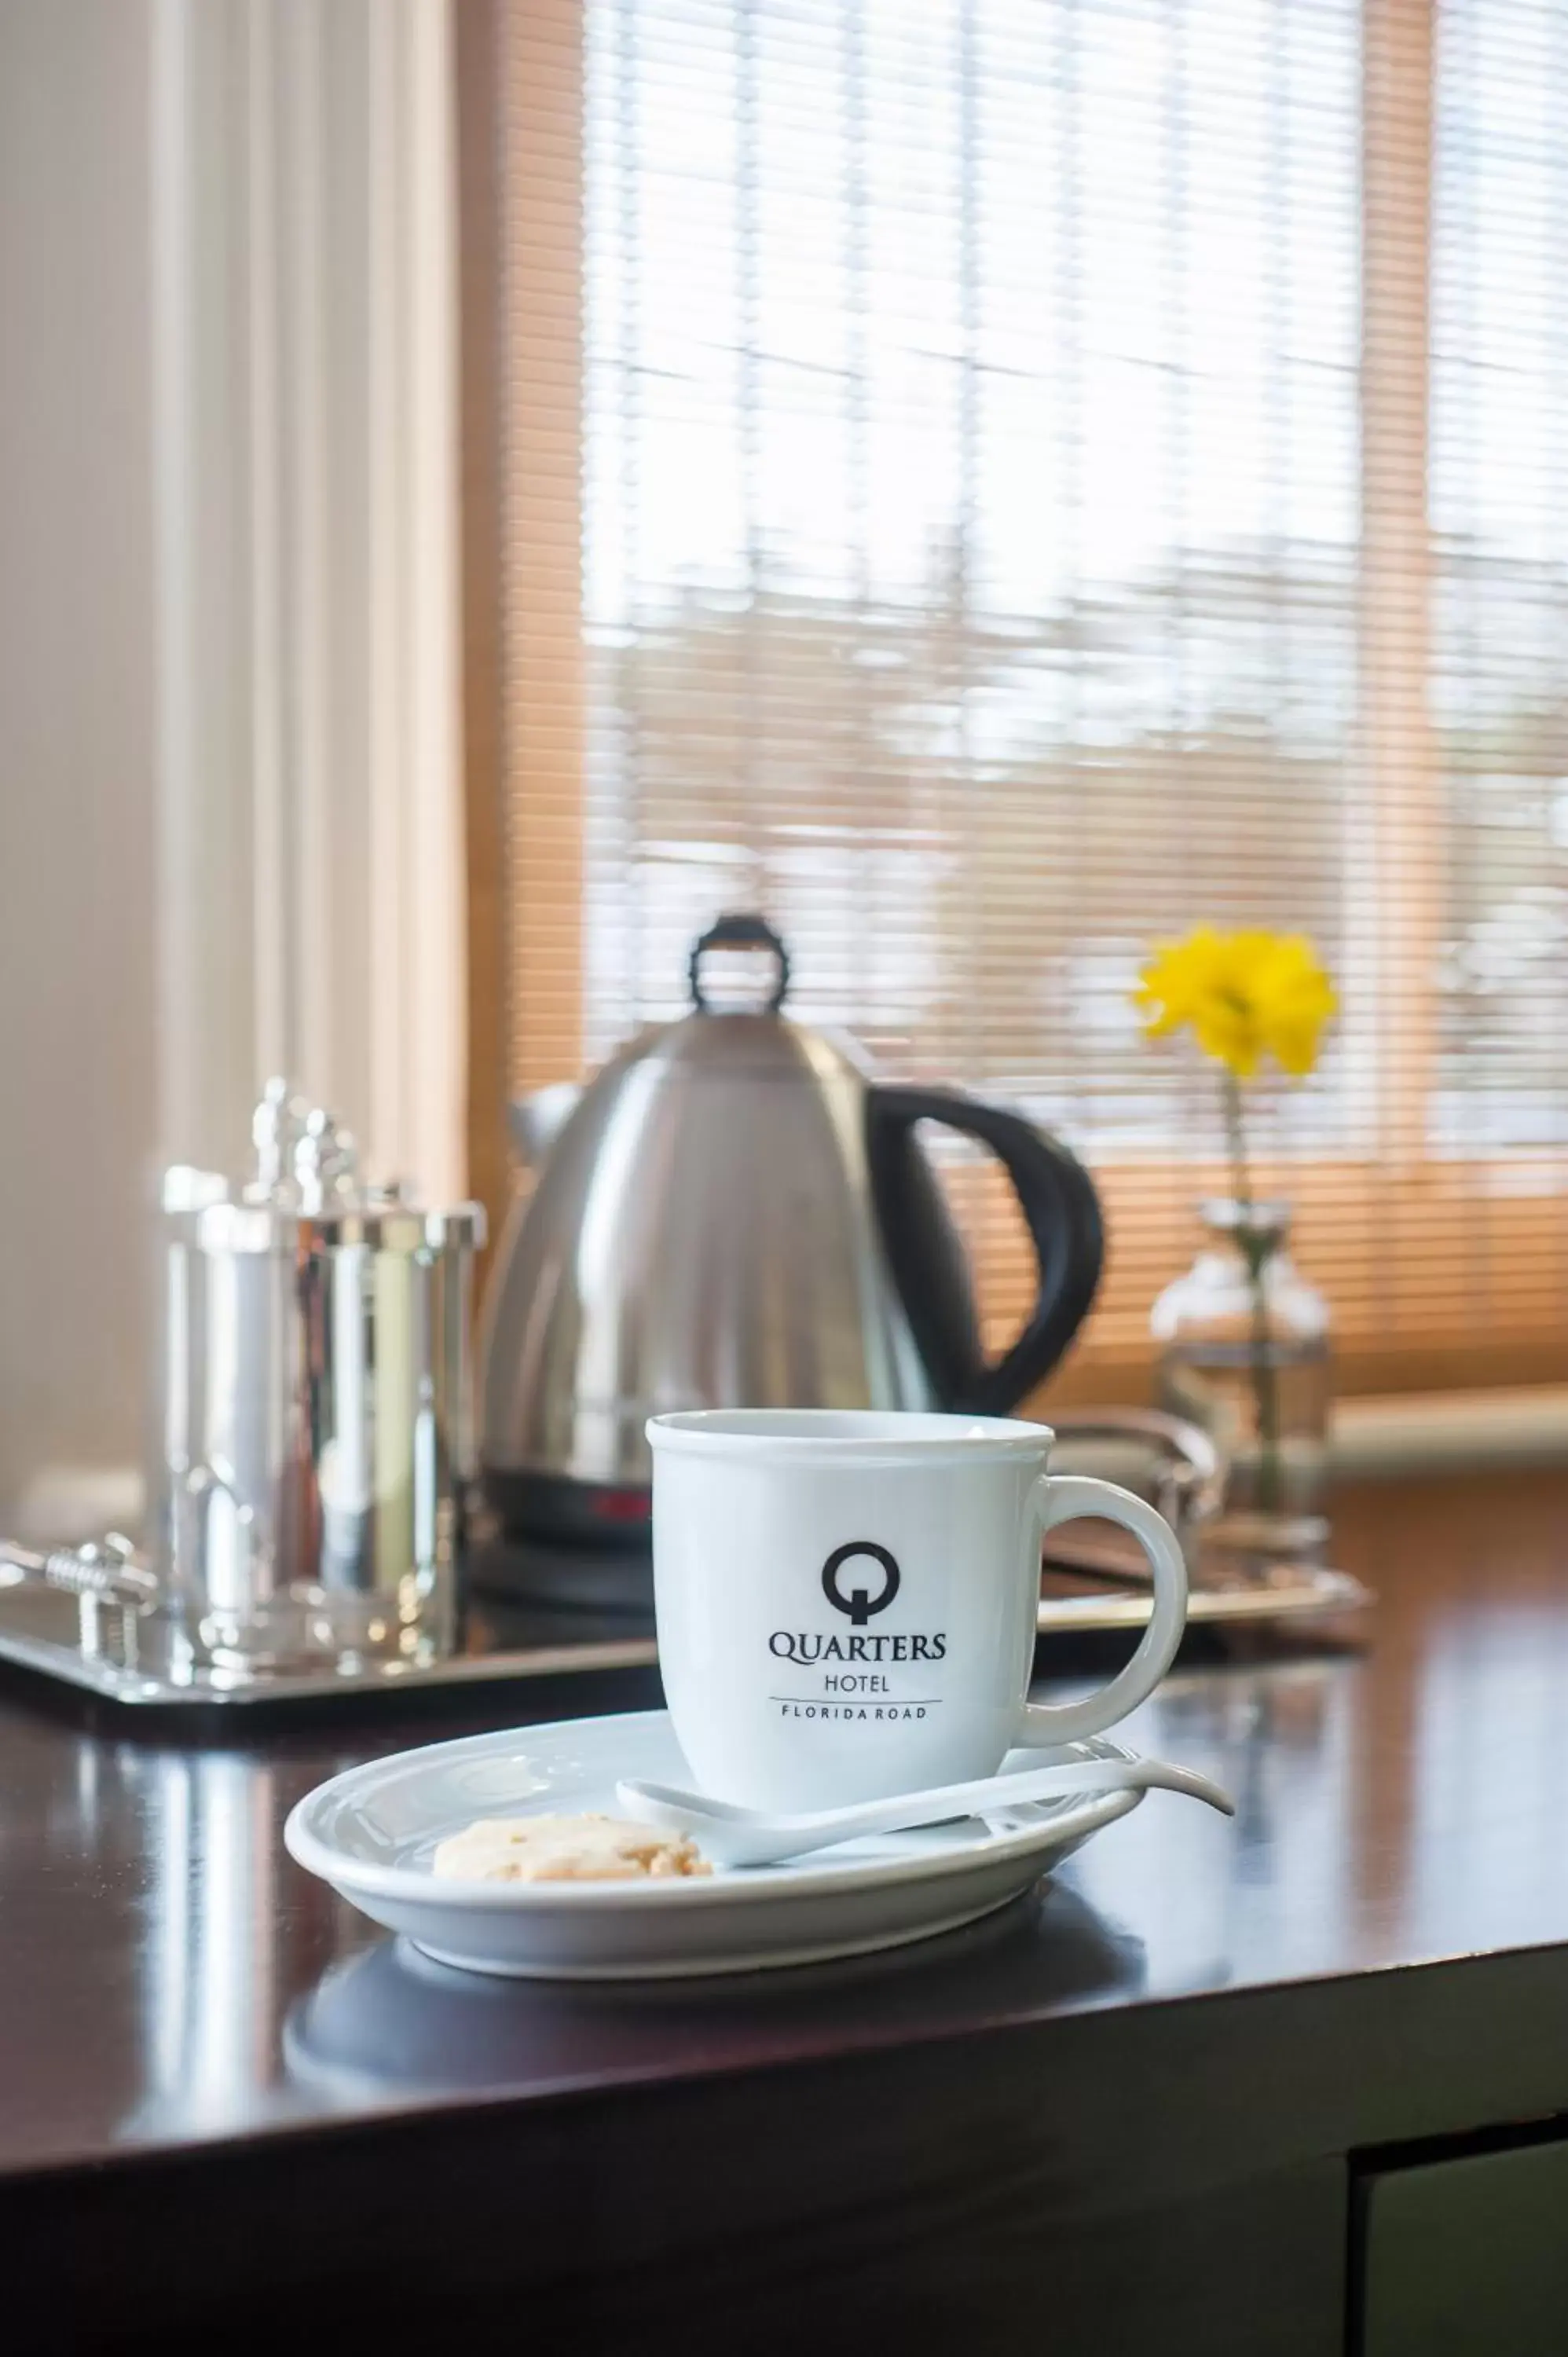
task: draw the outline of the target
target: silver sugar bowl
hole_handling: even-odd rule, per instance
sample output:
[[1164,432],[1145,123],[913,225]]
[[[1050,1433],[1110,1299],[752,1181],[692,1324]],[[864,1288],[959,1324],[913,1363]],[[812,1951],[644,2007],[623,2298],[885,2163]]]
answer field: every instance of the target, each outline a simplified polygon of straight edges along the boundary
[[470,1308],[474,1251],[485,1240],[482,1207],[423,1210],[399,1188],[363,1182],[349,1135],[273,1081],[254,1114],[255,1170],[243,1183],[179,1166],[166,1171],[163,1192],[166,1360],[161,1463],[156,1468],[149,1545],[163,1597],[192,1665],[243,1676],[312,1668],[358,1673],[379,1663],[432,1661],[451,1649],[456,1627],[455,1558],[463,1498],[473,1471]]

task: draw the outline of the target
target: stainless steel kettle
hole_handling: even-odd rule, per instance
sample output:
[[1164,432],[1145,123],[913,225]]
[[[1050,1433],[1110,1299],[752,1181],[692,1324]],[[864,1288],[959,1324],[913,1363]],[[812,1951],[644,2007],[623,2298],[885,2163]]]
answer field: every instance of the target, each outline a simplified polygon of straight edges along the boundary
[[[585,1088],[553,1088],[514,1110],[519,1142],[539,1174],[532,1195],[514,1207],[491,1274],[483,1320],[481,1462],[487,1495],[510,1534],[597,1537],[645,1530],[651,1473],[643,1425],[657,1411],[707,1405],[1010,1409],[1058,1362],[1091,1306],[1104,1252],[1097,1195],[1080,1163],[1017,1114],[949,1091],[878,1085],[860,1049],[784,1015],[790,965],[783,942],[760,916],[727,915],[696,942],[689,961],[693,1011],[682,1020],[643,1030]],[[1005,1164],[1037,1255],[1037,1296],[1018,1340],[995,1361],[984,1357],[965,1253],[915,1130],[930,1119],[980,1138]],[[715,1012],[703,991],[703,961],[719,948],[770,952],[777,977],[764,1010]]]

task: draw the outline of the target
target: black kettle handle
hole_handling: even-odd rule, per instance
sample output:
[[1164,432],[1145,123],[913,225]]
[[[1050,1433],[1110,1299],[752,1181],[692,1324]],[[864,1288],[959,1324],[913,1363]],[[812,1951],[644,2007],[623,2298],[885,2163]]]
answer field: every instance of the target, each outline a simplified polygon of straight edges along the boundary
[[732,912],[722,914],[694,943],[690,955],[688,972],[693,1006],[700,1013],[710,1011],[701,985],[700,968],[703,956],[714,948],[764,948],[772,951],[778,964],[778,979],[767,1010],[776,1014],[782,1006],[789,985],[790,964],[784,941],[761,915],[754,913]]
[[[958,1092],[914,1087],[877,1086],[868,1100],[874,1126],[908,1130],[920,1120],[931,1119],[978,1139],[1000,1158],[1017,1195],[1037,1261],[1036,1297],[1021,1334],[997,1361],[979,1363],[961,1382],[959,1394],[943,1404],[966,1411],[1004,1415],[1023,1399],[1056,1366],[1087,1316],[1099,1284],[1104,1258],[1104,1232],[1098,1197],[1090,1174],[1069,1151],[1015,1112]],[[918,1342],[923,1338],[919,1276],[907,1248],[889,1253]]]

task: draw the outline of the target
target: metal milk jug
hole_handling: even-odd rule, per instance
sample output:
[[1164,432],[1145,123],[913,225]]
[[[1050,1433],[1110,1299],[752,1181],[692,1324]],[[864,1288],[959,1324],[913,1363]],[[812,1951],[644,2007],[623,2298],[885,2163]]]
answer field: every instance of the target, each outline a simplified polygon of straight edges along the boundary
[[452,1647],[455,1613],[455,1554],[463,1494],[474,1462],[469,1369],[472,1260],[485,1226],[479,1205],[423,1210],[398,1189],[361,1182],[349,1136],[274,1081],[254,1114],[255,1169],[244,1183],[178,1166],[166,1172],[163,1190],[166,1358],[160,1464],[155,1468],[152,1554],[166,1608],[177,1618],[193,1661],[239,1674],[435,1658]]

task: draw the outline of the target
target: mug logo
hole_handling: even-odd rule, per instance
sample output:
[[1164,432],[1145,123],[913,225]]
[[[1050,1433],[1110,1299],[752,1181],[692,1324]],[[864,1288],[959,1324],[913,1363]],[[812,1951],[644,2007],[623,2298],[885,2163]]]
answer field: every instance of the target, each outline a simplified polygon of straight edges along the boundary
[[[834,1608],[850,1618],[854,1628],[864,1627],[872,1616],[885,1610],[897,1597],[902,1578],[896,1559],[889,1550],[874,1542],[857,1541],[843,1544],[832,1553],[823,1566],[822,1581],[824,1595]],[[870,1557],[882,1568],[883,1585],[874,1596],[863,1586],[852,1586],[846,1595],[839,1584],[839,1572],[845,1564],[857,1557]]]

